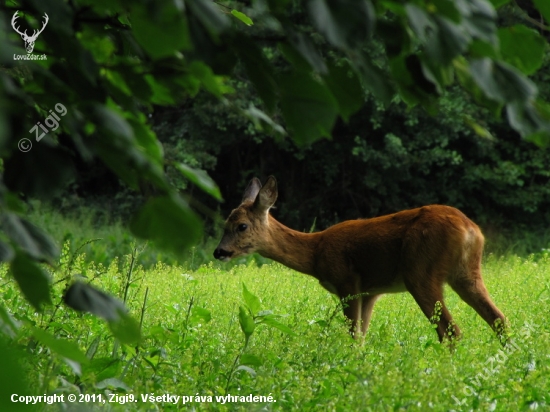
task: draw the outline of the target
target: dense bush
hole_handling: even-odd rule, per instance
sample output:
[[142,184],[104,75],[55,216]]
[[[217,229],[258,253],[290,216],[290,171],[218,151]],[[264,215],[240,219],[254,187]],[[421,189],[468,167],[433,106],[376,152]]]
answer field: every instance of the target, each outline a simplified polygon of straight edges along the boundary
[[[299,148],[287,138],[272,138],[253,129],[242,117],[234,116],[220,103],[200,100],[179,112],[180,116],[174,124],[165,119],[176,118],[178,112],[158,113],[155,118],[163,125],[157,131],[167,153],[176,153],[195,166],[205,168],[220,186],[226,200],[222,207],[224,215],[240,201],[242,190],[252,176],[264,177],[273,173],[281,184],[278,216],[288,224],[308,230],[316,219],[319,228],[343,219],[372,216],[431,203],[442,203],[457,206],[477,220],[496,226],[515,224],[543,225],[550,221],[549,208],[550,196],[549,175],[550,153],[524,141],[503,122],[474,106],[459,89],[450,89],[442,100],[439,113],[433,117],[418,109],[409,110],[403,102],[395,101],[387,110],[368,95],[364,107],[346,123],[340,121],[334,130],[332,140],[321,140],[307,148]],[[491,132],[491,136],[479,137],[468,124],[470,118],[480,122]],[[178,152],[177,147],[186,149]]]
[[[261,103],[243,68],[239,66],[231,84],[235,91],[221,101],[203,91],[178,107],[155,107],[152,117],[154,128],[164,149],[168,177],[174,186],[190,194],[200,211],[219,210],[216,201],[198,191],[171,164],[175,161],[208,171],[221,188],[225,201],[219,209],[224,216],[239,202],[242,190],[252,176],[276,175],[281,185],[277,216],[286,223],[300,229],[323,228],[342,219],[373,216],[430,203],[450,204],[460,208],[477,221],[496,228],[520,225],[536,228],[550,223],[549,152],[523,140],[510,128],[503,115],[481,108],[458,85],[448,89],[439,103],[438,112],[431,115],[419,107],[411,109],[397,96],[387,108],[366,91],[364,106],[346,122],[339,120],[332,132],[332,139],[318,141],[310,146],[300,147],[288,136],[271,135],[254,127],[253,122],[241,114],[252,103],[261,108]],[[86,170],[78,193],[99,204],[107,203],[118,216],[129,216],[142,201],[141,194],[128,190],[122,185],[103,185],[100,191],[89,177],[95,172],[96,180],[113,182],[105,177],[105,170]],[[544,100],[550,96],[550,60],[547,52],[546,62],[534,78]],[[265,41],[264,54],[279,71],[286,71],[288,65],[269,39]],[[515,8],[501,9],[501,22],[508,27],[521,19]],[[378,43],[374,43],[369,53],[373,60],[384,68],[383,50]],[[313,37],[326,58],[341,62],[328,45],[317,37]],[[299,24],[302,14],[298,8],[292,17]],[[272,117],[282,123],[280,113]],[[476,132],[477,124],[485,128]]]
[[[550,199],[549,172],[550,156],[548,152],[520,139],[519,134],[511,129],[503,114],[480,108],[464,90],[456,85],[446,90],[439,102],[438,112],[431,115],[418,106],[411,109],[396,95],[389,106],[384,106],[368,91],[364,90],[364,105],[346,122],[339,119],[332,131],[332,139],[318,141],[309,146],[298,146],[292,137],[260,130],[242,113],[252,106],[263,108],[263,103],[248,77],[246,68],[239,62],[231,80],[226,83],[235,91],[220,99],[205,91],[189,97],[178,106],[152,106],[150,119],[164,150],[165,171],[172,186],[187,195],[187,199],[197,210],[210,217],[207,226],[217,221],[212,211],[219,211],[223,217],[239,202],[242,190],[252,176],[276,175],[281,185],[278,217],[289,225],[302,229],[323,228],[342,219],[373,216],[430,203],[443,203],[457,206],[478,221],[498,228],[518,224],[539,227],[550,222],[548,208]],[[120,218],[127,220],[155,190],[146,184],[140,184],[139,190],[131,189],[99,160],[84,161],[75,156],[76,180],[54,202],[55,208],[73,213],[84,204],[96,209],[113,222]],[[263,47],[263,53],[276,72],[287,72],[292,68],[276,45],[280,38],[272,37],[266,24],[251,27],[251,33]],[[193,186],[174,165],[179,163],[207,171],[219,185],[226,201],[221,204]],[[311,37],[324,59],[336,65],[345,63],[342,55],[308,25],[302,7],[294,7],[289,19]],[[500,9],[500,23],[506,28],[526,21],[520,9],[510,5]],[[550,95],[549,57],[547,52],[545,65],[533,77],[540,90],[540,97],[547,100]],[[390,75],[384,48],[379,40],[368,45],[368,54],[373,62]],[[280,111],[274,111],[272,119],[286,127]]]

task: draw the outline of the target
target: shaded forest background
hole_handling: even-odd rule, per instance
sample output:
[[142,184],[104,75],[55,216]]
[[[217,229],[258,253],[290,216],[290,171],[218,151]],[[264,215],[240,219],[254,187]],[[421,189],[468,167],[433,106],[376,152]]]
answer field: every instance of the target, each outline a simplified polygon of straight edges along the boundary
[[[341,220],[374,216],[432,203],[448,204],[459,208],[481,224],[498,231],[512,226],[532,230],[547,227],[550,220],[550,152],[522,139],[508,124],[503,113],[482,109],[457,85],[446,90],[440,101],[437,113],[429,114],[421,107],[410,108],[397,97],[387,108],[365,89],[363,107],[346,122],[339,119],[332,132],[332,140],[324,139],[302,148],[287,136],[266,133],[258,128],[236,108],[245,110],[251,102],[260,107],[262,103],[242,67],[237,66],[234,78],[230,83],[236,92],[221,100],[204,91],[175,107],[155,106],[150,119],[164,150],[167,165],[174,161],[205,170],[220,187],[225,202],[220,203],[193,187],[178,170],[166,169],[172,184],[189,194],[197,211],[218,210],[223,217],[240,202],[240,195],[252,176],[264,179],[272,173],[279,180],[281,188],[276,216],[288,225],[304,230],[324,228]],[[114,218],[125,220],[136,211],[150,192],[144,187],[140,192],[130,189],[100,161],[77,164],[77,179],[52,203],[63,212],[75,211],[82,205],[90,206]],[[499,11],[500,25],[527,24],[541,17],[529,0],[503,6]],[[254,37],[263,43],[263,51],[277,70],[284,72],[290,68],[266,30],[252,26]],[[547,49],[542,67],[532,78],[538,86],[542,100],[550,100],[550,55]],[[305,24],[302,29],[309,33],[323,55],[336,58],[327,42]],[[368,50],[372,60],[385,71],[382,45],[375,40]],[[295,7],[291,18],[298,26],[303,18],[303,9]],[[548,39],[548,31],[530,24]],[[207,233],[213,233],[212,220],[207,220]],[[274,119],[284,125],[280,114],[275,114]],[[476,131],[472,124],[482,125],[485,129]]]

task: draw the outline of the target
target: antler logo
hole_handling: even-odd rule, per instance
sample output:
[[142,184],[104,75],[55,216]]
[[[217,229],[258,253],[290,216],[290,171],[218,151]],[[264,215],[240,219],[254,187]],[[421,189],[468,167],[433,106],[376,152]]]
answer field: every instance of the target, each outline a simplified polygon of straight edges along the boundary
[[45,20],[41,29],[39,30],[33,30],[33,34],[30,36],[26,34],[27,29],[23,32],[19,31],[19,27],[20,26],[16,27],[16,21],[18,17],[18,10],[13,15],[11,23],[14,30],[21,36],[25,43],[25,48],[28,53],[32,53],[38,36],[44,29],[48,23],[49,19],[48,15],[44,12],[44,18]]

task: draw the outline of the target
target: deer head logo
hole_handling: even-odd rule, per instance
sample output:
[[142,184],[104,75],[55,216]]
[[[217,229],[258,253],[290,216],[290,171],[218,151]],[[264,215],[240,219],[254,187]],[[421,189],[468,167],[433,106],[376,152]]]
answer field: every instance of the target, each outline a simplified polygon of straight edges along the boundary
[[26,34],[27,29],[23,32],[19,31],[19,26],[16,27],[16,21],[18,17],[18,10],[13,15],[11,23],[14,30],[21,36],[25,43],[25,48],[28,53],[32,53],[34,48],[35,42],[38,36],[44,29],[49,21],[49,17],[45,12],[44,16],[44,21],[41,30],[33,30],[33,34],[30,36]]

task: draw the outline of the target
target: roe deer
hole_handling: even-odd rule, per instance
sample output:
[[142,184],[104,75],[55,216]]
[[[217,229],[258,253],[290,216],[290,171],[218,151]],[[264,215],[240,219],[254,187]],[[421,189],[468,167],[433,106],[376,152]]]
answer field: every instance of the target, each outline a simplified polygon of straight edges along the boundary
[[270,215],[269,210],[276,201],[278,194],[276,178],[270,176],[263,187],[257,178],[252,179],[245,191],[241,205],[232,211],[225,224],[224,234],[213,256],[222,261],[255,252],[300,272],[313,276],[328,290],[344,300],[349,299],[344,309],[345,316],[351,320],[351,334],[356,338],[364,336],[369,325],[374,304],[381,294],[409,291],[427,318],[436,324],[440,342],[446,337],[453,339],[460,337],[460,330],[454,322],[443,301],[443,286],[446,281],[495,331],[504,344],[506,339],[506,321],[504,315],[494,304],[488,294],[481,275],[481,262],[484,238],[478,226],[456,208],[440,205],[431,205],[374,218],[345,221],[320,232],[304,233],[287,228]]

